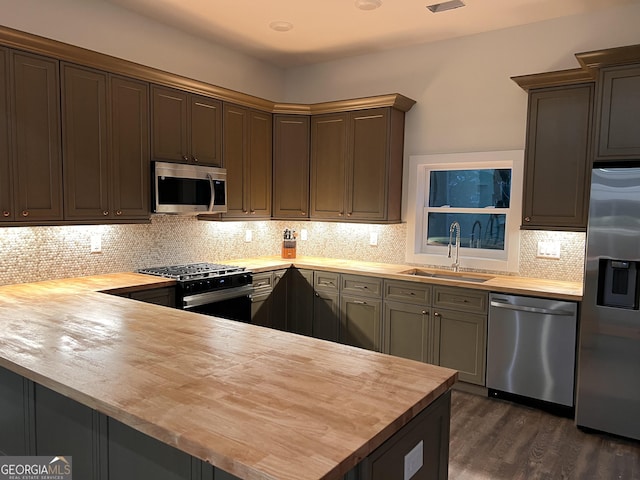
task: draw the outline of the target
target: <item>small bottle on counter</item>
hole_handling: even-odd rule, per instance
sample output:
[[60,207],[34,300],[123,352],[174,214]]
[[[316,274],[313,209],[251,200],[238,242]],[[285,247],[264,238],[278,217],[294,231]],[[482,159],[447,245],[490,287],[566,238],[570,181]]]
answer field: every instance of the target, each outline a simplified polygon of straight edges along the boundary
[[282,258],[287,259],[296,258],[296,239],[297,235],[295,231],[290,229],[285,229],[283,234],[282,253]]

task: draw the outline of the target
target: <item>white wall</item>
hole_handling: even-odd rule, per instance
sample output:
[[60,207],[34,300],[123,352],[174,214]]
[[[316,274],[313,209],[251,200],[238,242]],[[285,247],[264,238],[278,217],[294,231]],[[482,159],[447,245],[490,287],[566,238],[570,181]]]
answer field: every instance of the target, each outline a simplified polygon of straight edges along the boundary
[[114,56],[223,87],[275,101],[281,101],[284,97],[284,70],[234,51],[189,35],[148,19],[102,0],[0,0],[0,24],[9,27]]
[[509,77],[578,67],[574,53],[640,43],[640,3],[604,10],[599,13],[575,16],[435,43],[308,66],[289,69],[286,75],[286,102],[316,102],[397,92],[410,97],[418,102],[406,116],[405,150],[405,167],[409,155],[460,152],[523,149],[525,142],[527,95]]

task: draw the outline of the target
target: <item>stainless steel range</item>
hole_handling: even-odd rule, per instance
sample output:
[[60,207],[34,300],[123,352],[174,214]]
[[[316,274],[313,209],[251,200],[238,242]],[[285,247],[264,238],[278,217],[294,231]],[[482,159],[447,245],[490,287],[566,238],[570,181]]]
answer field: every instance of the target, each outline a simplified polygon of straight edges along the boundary
[[141,273],[169,278],[177,280],[176,293],[177,308],[183,309],[214,316],[249,322],[251,313],[251,294],[253,293],[252,272],[242,267],[227,265],[207,263],[191,264],[146,268],[137,271]]

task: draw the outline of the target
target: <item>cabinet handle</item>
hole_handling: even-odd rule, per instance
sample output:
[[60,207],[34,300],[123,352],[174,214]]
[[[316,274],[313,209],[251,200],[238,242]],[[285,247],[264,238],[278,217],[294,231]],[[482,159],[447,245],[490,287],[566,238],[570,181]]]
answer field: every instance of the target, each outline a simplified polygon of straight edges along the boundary
[[121,210],[117,210],[116,213],[117,216],[121,216],[122,215],[122,211]]
[[187,162],[188,161],[188,157],[187,155],[183,155],[182,157],[183,161]]
[[3,211],[3,215],[4,217],[8,217],[10,216],[10,212],[8,211]]
[[109,214],[109,212],[108,211],[104,211],[102,212],[103,216],[108,216]]
[[22,216],[24,217],[28,217],[29,215],[29,211],[25,210],[22,211]]
[[369,288],[365,285],[354,285],[354,288],[363,289],[367,289]]
[[352,302],[356,304],[366,305],[368,303],[364,301],[359,301],[355,300],[355,301]]
[[440,313],[436,312],[434,312],[434,316],[436,317],[440,317],[441,315]]
[[525,222],[529,222],[531,221],[531,217],[527,216],[524,218]]
[[196,163],[199,162],[198,158],[196,156],[192,156],[192,160]]
[[403,295],[415,296],[415,292],[411,292],[401,291],[400,294]]

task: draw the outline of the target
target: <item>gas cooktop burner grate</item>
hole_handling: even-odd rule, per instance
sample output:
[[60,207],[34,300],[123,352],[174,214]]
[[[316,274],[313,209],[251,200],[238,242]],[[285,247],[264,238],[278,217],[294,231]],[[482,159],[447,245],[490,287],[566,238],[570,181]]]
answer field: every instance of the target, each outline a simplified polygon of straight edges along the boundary
[[219,264],[205,263],[198,263],[194,264],[190,264],[161,267],[155,267],[139,269],[138,273],[146,274],[164,277],[182,281],[183,280],[188,280],[204,278],[216,277],[244,272],[246,269],[243,267]]

